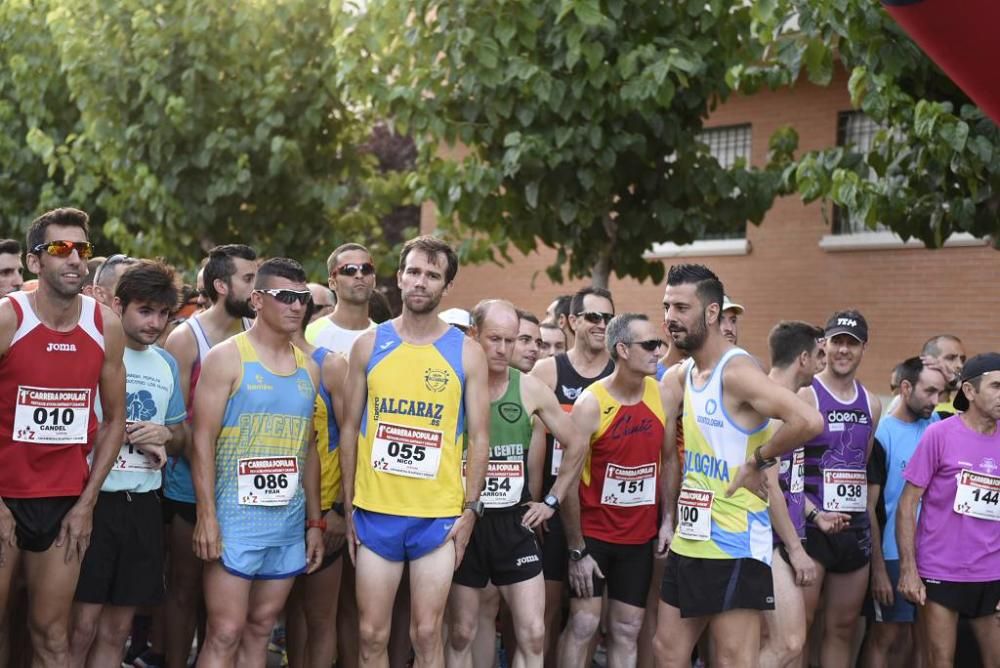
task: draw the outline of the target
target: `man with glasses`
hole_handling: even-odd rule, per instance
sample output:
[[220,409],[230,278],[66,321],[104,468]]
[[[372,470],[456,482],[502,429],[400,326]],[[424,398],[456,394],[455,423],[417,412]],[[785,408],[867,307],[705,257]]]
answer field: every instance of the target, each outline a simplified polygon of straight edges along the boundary
[[[606,326],[614,315],[614,306],[610,292],[601,288],[585,287],[572,296],[568,327],[576,333],[572,348],[568,352],[538,362],[530,375],[539,379],[554,392],[563,410],[570,412],[575,401],[588,386],[612,373],[614,365],[605,344]],[[567,577],[568,548],[560,514],[556,513],[548,522],[543,544],[543,564],[546,583],[546,663],[555,663],[564,585]],[[550,433],[547,437],[545,465],[543,471],[543,492],[548,494],[559,471],[563,453],[562,445]]]
[[[204,267],[204,289],[212,304],[208,309],[193,316],[177,327],[168,338],[165,347],[178,362],[180,387],[189,407],[193,407],[195,393],[202,374],[202,364],[210,349],[235,335],[248,329],[255,313],[249,303],[257,272],[257,255],[251,247],[240,244],[228,244],[213,248]],[[164,507],[169,529],[170,576],[164,608],[166,663],[170,668],[186,668],[194,634],[202,588],[202,561],[196,558],[192,549],[192,539],[196,521],[195,496],[188,459],[182,456],[171,458],[164,470]],[[150,656],[150,662],[161,658]]]
[[16,291],[20,290],[23,283],[21,255],[21,246],[15,239],[2,239],[0,243],[0,297]]
[[121,275],[127,268],[136,263],[136,259],[123,254],[116,254],[107,258],[96,271],[93,283],[93,298],[107,307],[112,308],[117,283]]
[[333,312],[336,302],[336,296],[330,288],[324,285],[318,283],[310,282],[307,285],[312,295],[313,305],[313,312],[310,318],[310,322],[326,316]]
[[251,301],[257,316],[251,329],[213,348],[205,358],[202,377],[195,397],[192,470],[198,503],[194,543],[196,555],[205,562],[206,639],[198,663],[202,666],[264,666],[270,633],[298,574],[315,571],[322,563],[324,522],[321,518],[318,455],[312,444],[314,403],[320,382],[318,366],[290,342],[301,325],[310,296],[303,267],[293,260],[275,257],[259,265]]
[[568,491],[563,512],[569,550],[570,616],[562,636],[559,666],[584,666],[588,650],[600,623],[603,594],[608,596],[608,636],[606,640],[609,666],[635,666],[637,658],[637,641],[642,622],[655,554],[664,557],[673,531],[673,503],[676,497],[679,471],[672,430],[667,430],[667,408],[653,375],[664,343],[644,314],[626,313],[613,318],[606,328],[607,351],[616,365],[611,375],[589,386],[575,403],[571,417],[590,443],[580,480]]
[[[117,456],[124,433],[125,374],[122,362],[124,342],[121,324],[111,310],[80,294],[93,246],[87,241],[88,214],[72,208],[52,210],[33,221],[27,233],[27,267],[39,277],[38,289],[30,294],[17,292],[0,301],[0,610],[5,610],[12,577],[23,558],[29,599],[28,626],[37,666],[65,666],[70,664],[68,631],[72,600],[82,560],[90,542],[94,507],[102,484]],[[103,398],[103,422],[99,431],[93,405],[99,389]]]
[[310,343],[344,355],[348,354],[353,343],[359,336],[375,326],[369,317],[369,298],[375,287],[376,278],[375,267],[370,253],[363,245],[348,242],[336,248],[328,257],[329,287],[335,293],[336,303],[332,312],[325,316],[317,319],[307,327],[306,338]]

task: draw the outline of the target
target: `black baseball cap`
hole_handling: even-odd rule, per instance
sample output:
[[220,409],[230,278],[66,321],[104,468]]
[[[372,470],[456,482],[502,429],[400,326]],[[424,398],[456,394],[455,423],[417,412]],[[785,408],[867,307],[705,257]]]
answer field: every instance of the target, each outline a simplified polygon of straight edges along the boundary
[[953,401],[953,405],[957,411],[966,411],[969,407],[969,400],[962,391],[962,384],[990,372],[1000,371],[1000,353],[992,352],[977,355],[967,360],[963,366],[959,386]]
[[858,311],[850,310],[838,312],[832,315],[826,324],[824,333],[826,338],[828,339],[839,334],[848,334],[864,344],[868,341],[868,328],[867,321]]

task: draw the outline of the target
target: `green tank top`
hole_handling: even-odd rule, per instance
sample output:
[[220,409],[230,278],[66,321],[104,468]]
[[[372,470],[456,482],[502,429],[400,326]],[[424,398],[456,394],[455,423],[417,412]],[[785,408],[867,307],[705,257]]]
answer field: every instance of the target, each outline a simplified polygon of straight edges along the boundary
[[490,459],[482,497],[487,512],[513,509],[530,500],[527,471],[527,456],[532,434],[532,417],[524,408],[521,395],[521,372],[511,367],[507,389],[504,394],[490,405]]

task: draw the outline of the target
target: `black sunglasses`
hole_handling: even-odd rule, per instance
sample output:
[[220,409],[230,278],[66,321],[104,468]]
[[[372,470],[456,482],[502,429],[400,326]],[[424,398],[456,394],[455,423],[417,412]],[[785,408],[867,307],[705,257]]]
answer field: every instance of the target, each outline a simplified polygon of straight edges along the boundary
[[305,305],[311,301],[312,297],[310,290],[301,291],[288,289],[257,289],[255,292],[267,294],[271,296],[279,302],[283,304],[290,305],[296,302]]
[[666,345],[666,342],[661,339],[649,339],[651,340],[637,341],[623,341],[627,345],[631,345],[633,344],[638,345],[643,349],[649,352],[653,352]]
[[351,277],[355,276],[359,271],[362,276],[372,276],[375,272],[375,266],[371,263],[364,263],[352,264],[354,263],[342,265],[336,269],[335,273],[339,275]]
[[604,323],[606,326],[615,315],[609,313],[584,311],[576,314],[577,317],[581,317],[588,322],[592,324]]

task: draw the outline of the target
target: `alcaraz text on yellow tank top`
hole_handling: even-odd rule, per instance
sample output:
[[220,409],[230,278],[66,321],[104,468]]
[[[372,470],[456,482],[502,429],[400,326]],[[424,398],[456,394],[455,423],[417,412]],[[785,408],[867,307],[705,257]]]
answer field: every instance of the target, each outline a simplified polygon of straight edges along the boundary
[[[733,357],[748,354],[740,348],[732,348],[723,355],[703,387],[696,387],[693,378],[694,360],[688,363],[684,393],[683,426],[685,445],[681,502],[693,491],[692,497],[706,502],[711,492],[710,533],[706,524],[704,532],[694,529],[695,538],[685,538],[680,527],[671,544],[672,551],[687,557],[720,559],[751,558],[770,564],[772,549],[772,534],[767,502],[744,488],[740,488],[729,498],[725,494],[739,467],[745,464],[755,449],[770,439],[769,421],[747,431],[732,421],[724,406],[722,377],[726,365]],[[683,504],[678,510],[678,517],[683,518]]]
[[431,344],[417,345],[403,341],[390,321],[378,326],[367,370],[367,397],[359,435],[354,505],[369,511],[402,516],[435,518],[461,515],[464,497],[461,472],[463,435],[465,426],[464,403],[465,376],[462,364],[463,333],[453,327]]

